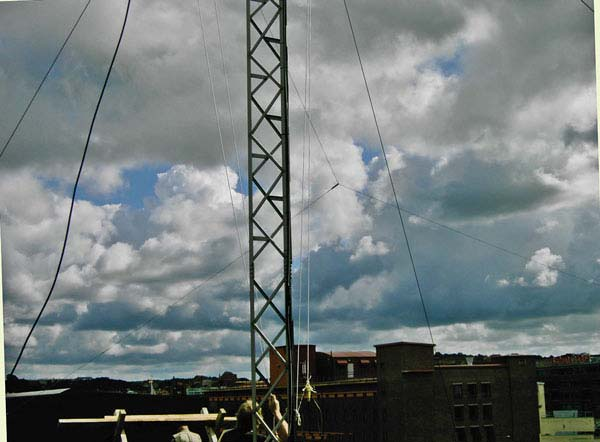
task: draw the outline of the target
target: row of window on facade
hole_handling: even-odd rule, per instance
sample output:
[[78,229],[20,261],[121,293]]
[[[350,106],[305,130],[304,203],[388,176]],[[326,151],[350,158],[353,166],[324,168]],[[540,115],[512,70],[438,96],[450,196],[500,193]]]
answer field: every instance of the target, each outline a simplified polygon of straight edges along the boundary
[[[455,422],[462,422],[466,420],[467,414],[469,420],[473,422],[479,421],[480,415],[484,421],[491,421],[493,418],[492,408],[492,404],[484,404],[480,406],[477,404],[470,404],[468,405],[454,405],[454,418]],[[480,407],[482,412],[480,414]]]
[[487,382],[480,383],[467,383],[465,390],[463,383],[456,383],[452,384],[452,394],[455,401],[463,399],[465,397],[472,399],[477,398],[479,393],[482,398],[491,398],[492,394],[491,383]]
[[[354,363],[348,361],[347,366],[347,378],[352,380],[355,376]],[[307,373],[307,365],[305,361],[301,363],[301,372],[304,377],[306,377]]]
[[495,434],[494,427],[490,425],[491,426],[477,427],[456,427],[456,438],[458,442],[467,442],[467,434],[471,435],[469,441],[476,442],[495,442],[496,438]]

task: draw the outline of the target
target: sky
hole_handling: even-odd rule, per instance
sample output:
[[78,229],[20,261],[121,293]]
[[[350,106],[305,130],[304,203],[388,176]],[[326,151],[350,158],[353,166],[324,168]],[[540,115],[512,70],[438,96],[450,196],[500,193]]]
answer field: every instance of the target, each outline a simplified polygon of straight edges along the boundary
[[[568,352],[600,353],[599,335],[600,231],[593,14],[579,2],[517,2],[436,0],[428,2],[347,0],[399,200],[404,212],[406,227],[437,352],[560,354]],[[219,40],[214,1],[200,0],[226,158],[223,162],[196,2],[133,1],[120,51],[99,113],[77,195],[70,238],[56,289],[15,374],[20,377],[106,376],[128,379],[217,374],[227,370],[249,377],[249,315],[247,258],[241,259],[238,235],[247,247],[246,97],[245,12],[243,1],[225,0],[218,2],[222,44]],[[290,0],[288,10],[289,73],[299,92],[290,87],[291,211],[297,215],[307,202],[339,184],[305,211],[293,218],[293,288],[296,342],[316,344],[319,350],[372,350],[375,344],[398,341],[430,342],[430,338],[342,1],[312,2],[310,47],[307,51],[307,1]],[[49,290],[58,260],[73,186],[94,106],[120,30],[126,2],[119,0],[93,1],[0,162],[0,223],[2,238],[6,369],[10,370],[20,347]],[[0,4],[0,139],[3,145],[85,2],[73,0]],[[310,115],[318,136],[305,130],[304,111],[307,52],[310,56]],[[231,119],[225,79],[230,86]]]

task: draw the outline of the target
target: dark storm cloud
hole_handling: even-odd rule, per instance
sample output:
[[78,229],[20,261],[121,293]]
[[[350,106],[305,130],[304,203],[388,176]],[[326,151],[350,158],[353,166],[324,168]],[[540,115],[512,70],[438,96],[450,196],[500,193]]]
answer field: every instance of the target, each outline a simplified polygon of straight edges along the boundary
[[227,314],[224,310],[224,303],[209,299],[205,299],[202,303],[191,306],[187,305],[182,305],[172,306],[167,309],[166,313],[155,320],[152,325],[157,329],[170,330],[218,330],[225,329],[238,330],[247,329],[247,323],[240,321],[236,324]]
[[[515,329],[524,321],[542,321],[546,318],[564,314],[582,314],[600,309],[600,301],[594,296],[596,285],[559,273],[557,284],[550,287],[536,287],[531,276],[524,270],[527,261],[440,228],[425,224],[408,224],[408,231],[430,321],[434,326],[502,319],[507,324],[515,320]],[[312,310],[311,319],[316,329],[328,329],[327,323],[333,318],[341,324],[359,324],[367,330],[392,330],[404,327],[424,327],[426,322],[405,248],[399,247],[385,257],[386,265],[378,268],[390,272],[389,285],[350,290],[334,304]],[[597,252],[582,244],[570,253],[561,249],[562,240],[558,237],[551,240],[530,236],[534,225],[511,221],[467,230],[472,234],[495,242],[494,238],[511,238],[511,242],[503,242],[501,246],[529,256],[543,244],[550,244],[553,251],[562,255],[569,271],[581,272],[580,276],[597,278],[600,274],[596,260]],[[313,267],[311,275],[315,282],[312,295],[317,303],[333,296],[336,289],[349,287],[366,276],[375,274],[370,270],[353,272],[353,279],[340,272],[332,272],[331,264]],[[341,268],[348,257],[346,253],[330,250],[318,252]],[[581,213],[579,230],[597,225],[597,214]],[[527,287],[516,284],[509,287],[498,286],[498,279],[524,276]],[[373,290],[381,296],[371,308],[365,308]],[[565,296],[566,293],[577,293],[577,297]],[[349,336],[344,342],[354,342]],[[328,281],[328,285],[322,285],[322,281]]]
[[[39,322],[41,326],[42,325],[69,324],[73,323],[78,319],[78,315],[74,306],[70,304],[67,304],[60,307],[56,310],[49,312],[41,317]],[[29,318],[25,318],[18,321],[24,324],[28,325],[32,324]]]
[[562,189],[545,183],[535,175],[535,171],[522,167],[517,161],[504,163],[497,161],[484,161],[471,154],[466,154],[461,158],[451,161],[449,166],[440,175],[443,187],[436,183],[439,202],[445,216],[452,218],[486,217],[535,209],[559,194]]
[[565,145],[568,147],[577,142],[590,143],[596,145],[598,144],[598,139],[597,124],[590,129],[581,131],[577,129],[571,125],[567,125],[563,132],[562,138]]
[[[213,108],[205,105],[210,97],[206,63],[204,59],[195,4],[177,7],[163,2],[152,1],[133,7],[121,50],[101,109],[90,153],[89,166],[137,161],[142,156],[146,162],[166,161],[173,163],[185,161],[193,151],[197,164],[214,165],[219,159],[219,151],[213,148],[218,141]],[[32,161],[62,177],[61,167],[79,157],[83,142],[83,134],[91,118],[91,113],[116,40],[119,20],[123,13],[123,5],[118,2],[101,2],[90,7],[35,104],[2,161],[1,167],[22,167]],[[41,3],[34,8],[10,11],[2,16],[2,29],[7,31],[7,58],[10,62],[3,65],[4,82],[13,86],[2,90],[3,104],[8,108],[0,132],[8,133],[38,82],[48,59],[53,57],[70,23],[73,9],[79,9],[81,5],[64,1],[51,4]],[[233,97],[243,100],[240,88],[245,87],[238,69],[230,69],[236,81],[231,81]],[[228,62],[242,61],[243,47],[226,43],[225,52],[229,57]],[[223,14],[225,25],[244,9],[237,5]],[[216,34],[212,20],[207,29],[210,46],[214,48]],[[219,67],[217,52],[211,50],[212,63]],[[213,10],[203,6],[206,22]],[[29,26],[13,27],[13,22],[26,22]],[[241,33],[241,27],[234,27],[229,34]],[[38,70],[28,66],[34,62],[39,64]],[[41,153],[35,146],[45,146]]]
[[[459,31],[465,23],[464,11],[458,2],[435,1],[422,4],[404,0],[395,2],[376,2],[348,1],[348,5],[356,32],[359,37],[359,45],[368,58],[374,50],[378,52],[392,48],[399,34],[405,34],[415,38],[424,43],[437,43]],[[354,57],[351,38],[343,2],[319,2],[312,5],[312,26],[315,44],[313,51],[314,57],[348,63],[347,57]],[[289,41],[297,46],[302,46],[302,28],[295,23],[298,28],[295,36],[294,27]],[[293,17],[303,18],[307,12],[296,4],[291,5],[289,15]]]
[[[459,220],[505,216],[525,211],[532,211],[557,198],[563,190],[558,184],[545,182],[540,175],[540,164],[523,163],[517,159],[498,160],[486,158],[484,153],[466,150],[459,155],[450,158],[443,167],[433,173],[437,165],[430,158],[411,154],[404,154],[403,159],[405,166],[394,173],[394,181],[403,199],[402,204],[407,208],[424,213],[433,210],[438,219]],[[376,168],[383,177],[382,181],[385,187],[389,187],[383,163],[379,161]]]
[[[247,328],[244,321],[233,322],[224,310],[225,304],[219,300],[206,298],[199,303],[188,302],[184,304],[169,306],[164,314],[158,314],[147,309],[143,309],[130,302],[123,302],[93,303],[88,306],[88,311],[80,316],[74,326],[75,330],[130,330],[138,326],[145,325],[158,330],[205,330],[238,329]],[[69,318],[71,323],[74,318]]]
[[94,303],[89,305],[86,313],[82,314],[78,321],[74,325],[74,330],[114,330],[121,331],[131,329],[133,324],[141,324],[151,318],[154,314],[150,311],[141,309],[137,306],[128,302],[110,302],[108,303]]
[[[311,269],[310,282],[314,299],[318,301],[322,299],[332,290],[339,286],[347,288],[361,276],[375,275],[385,268],[389,268],[392,264],[390,260],[385,257],[372,256],[364,259],[359,262],[351,262],[349,259],[352,253],[339,247],[323,247],[311,254]],[[294,290],[299,290],[300,282],[300,272],[298,269],[293,275]],[[304,291],[308,282],[307,263],[306,258],[304,262],[303,281]]]

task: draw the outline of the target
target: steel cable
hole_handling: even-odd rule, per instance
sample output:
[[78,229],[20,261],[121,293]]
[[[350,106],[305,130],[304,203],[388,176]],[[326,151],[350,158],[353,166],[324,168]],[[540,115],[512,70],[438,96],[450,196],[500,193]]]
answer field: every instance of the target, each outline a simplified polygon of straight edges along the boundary
[[20,361],[28,342],[52,295],[58,279],[68,240],[77,190],[85,161],[95,123],[99,110],[118,52],[124,33],[130,9],[131,0],[128,0],[123,22],[116,46],[98,99],[88,133],[82,157],[80,163],[77,175],[73,188],[67,224],[59,260],[54,278],[51,287],[42,307],[33,324],[21,348],[10,374],[13,375]]

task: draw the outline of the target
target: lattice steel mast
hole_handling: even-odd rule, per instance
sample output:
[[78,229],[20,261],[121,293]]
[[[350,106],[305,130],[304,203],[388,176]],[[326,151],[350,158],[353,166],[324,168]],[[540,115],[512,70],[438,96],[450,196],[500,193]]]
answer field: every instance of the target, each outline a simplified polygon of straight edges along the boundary
[[[286,0],[246,0],[247,14],[247,84],[248,127],[249,263],[251,320],[251,359],[254,442],[259,428],[263,428],[268,435],[267,440],[275,440],[280,421],[271,430],[259,412],[278,385],[286,383],[287,389],[286,406],[282,413],[289,425],[290,440],[294,440],[295,424],[292,411],[295,403],[292,372],[293,332],[291,290],[291,265],[292,261],[290,215],[289,141],[286,21]],[[283,370],[269,380],[261,368],[261,364],[267,360],[270,352],[282,363]],[[266,393],[258,401],[256,387],[257,380],[265,382],[267,386]],[[286,352],[282,355],[275,348],[281,339],[285,339]]]

